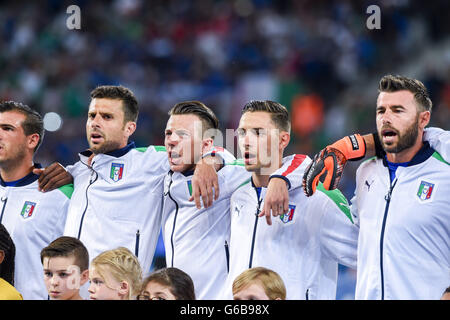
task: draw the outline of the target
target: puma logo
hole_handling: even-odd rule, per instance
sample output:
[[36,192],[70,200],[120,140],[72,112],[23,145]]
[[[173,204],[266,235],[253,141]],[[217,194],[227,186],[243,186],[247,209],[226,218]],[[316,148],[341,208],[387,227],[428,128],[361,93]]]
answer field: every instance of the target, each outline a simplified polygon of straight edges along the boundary
[[366,179],[365,184],[367,186],[367,190],[369,193],[371,185],[373,184],[374,180],[373,180],[369,183]]
[[236,205],[234,209],[234,211],[237,215],[238,216],[239,216],[242,208],[242,207],[243,206],[239,207]]

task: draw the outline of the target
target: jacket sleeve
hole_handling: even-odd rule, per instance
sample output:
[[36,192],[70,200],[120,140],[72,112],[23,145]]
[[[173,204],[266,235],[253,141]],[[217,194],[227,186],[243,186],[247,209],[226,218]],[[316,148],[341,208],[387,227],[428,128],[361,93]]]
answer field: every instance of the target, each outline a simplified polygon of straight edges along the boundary
[[320,240],[322,251],[325,255],[335,260],[339,263],[351,268],[356,269],[357,255],[357,248],[359,229],[355,224],[352,216],[350,210],[347,200],[341,192],[337,189],[329,191],[324,189],[321,183],[318,187],[318,195],[324,199],[317,201],[322,205],[318,210],[323,213],[319,231],[320,235]]
[[232,193],[240,187],[250,181],[251,177],[251,173],[246,170],[241,159],[239,159],[231,163],[229,163],[219,171],[219,182],[221,190],[220,197],[231,197]]
[[302,182],[304,171],[311,161],[311,160],[308,156],[300,154],[295,154],[283,158],[283,163],[281,167],[272,174],[270,175],[270,179],[275,178],[281,178],[287,182],[288,186],[288,190],[297,188],[302,186]]
[[424,135],[423,140],[429,142],[431,147],[437,151],[441,155],[445,161],[450,162],[450,131],[446,131],[442,129],[433,127],[431,128],[426,128],[424,131]]
[[236,159],[233,154],[228,151],[227,149],[220,147],[214,146],[212,150],[208,152],[203,155],[203,158],[210,155],[219,157],[221,158],[224,165],[228,164],[229,163],[233,163]]

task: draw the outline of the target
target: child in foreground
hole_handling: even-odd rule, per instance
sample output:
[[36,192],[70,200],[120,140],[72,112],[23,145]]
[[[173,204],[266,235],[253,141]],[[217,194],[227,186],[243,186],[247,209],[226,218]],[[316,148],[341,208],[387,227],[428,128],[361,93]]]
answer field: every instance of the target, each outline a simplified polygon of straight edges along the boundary
[[138,300],[196,300],[194,285],[190,276],[183,271],[177,268],[170,267],[161,269],[154,272],[143,281],[141,294],[138,296]]
[[120,247],[116,249],[105,251],[97,256],[91,263],[89,274],[90,283],[89,290],[91,300],[133,300],[139,293],[141,287],[142,277],[142,271],[138,259],[126,248]]
[[277,273],[269,269],[262,267],[255,267],[246,270],[239,275],[234,281],[232,286],[233,298],[235,300],[286,300],[286,289],[283,281]]
[[43,265],[44,273],[44,280],[50,300],[83,300],[80,294],[80,286],[84,285],[88,280],[89,272],[89,257],[87,249],[80,240],[72,237],[62,236],[53,241],[45,248],[41,252],[41,261]]
[[14,261],[15,255],[15,247],[14,243],[9,234],[6,228],[0,223],[0,300],[23,300],[22,295],[15,289],[14,284],[14,269],[15,265]]

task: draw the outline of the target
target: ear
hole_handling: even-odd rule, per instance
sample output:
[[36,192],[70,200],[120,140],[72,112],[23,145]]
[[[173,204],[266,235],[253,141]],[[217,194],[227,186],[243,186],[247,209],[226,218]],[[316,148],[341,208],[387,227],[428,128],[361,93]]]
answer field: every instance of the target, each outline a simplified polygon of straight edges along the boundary
[[281,131],[279,137],[279,144],[280,150],[284,150],[288,145],[290,141],[290,133],[286,131]]
[[428,124],[430,120],[431,116],[431,115],[430,111],[422,111],[424,112],[420,112],[419,117],[419,127],[422,129],[424,129]]
[[128,297],[130,291],[130,287],[127,281],[121,281],[119,290],[118,291],[119,295],[123,297]]
[[89,269],[87,269],[83,271],[80,275],[80,286],[84,285],[89,279]]
[[0,265],[2,263],[5,257],[5,253],[4,250],[0,250]]
[[136,122],[128,121],[125,125],[125,134],[129,137],[135,132],[136,128]]
[[28,147],[33,150],[35,149],[38,144],[40,140],[40,135],[38,133],[34,133],[28,136],[27,135],[28,143]]
[[214,140],[211,138],[206,138],[202,140],[202,154],[206,154],[207,152],[211,151],[211,150],[214,146]]

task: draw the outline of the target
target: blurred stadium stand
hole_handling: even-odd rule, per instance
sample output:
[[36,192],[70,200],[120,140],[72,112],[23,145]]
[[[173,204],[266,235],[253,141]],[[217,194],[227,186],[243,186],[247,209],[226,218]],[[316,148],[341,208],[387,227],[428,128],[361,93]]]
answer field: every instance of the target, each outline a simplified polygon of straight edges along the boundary
[[[0,1],[0,100],[21,100],[43,113],[56,112],[63,118],[62,128],[55,132],[48,132],[35,160],[45,165],[58,161],[65,165],[77,162],[77,153],[86,148],[85,123],[91,89],[103,84],[120,84],[132,88],[140,103],[140,117],[134,139],[138,146],[163,143],[163,134],[167,112],[176,102],[193,99],[203,101],[215,111],[221,121],[221,129],[236,128],[242,105],[250,99],[269,99],[278,101],[291,110],[293,127],[291,146],[287,151],[312,155],[330,142],[344,135],[356,132],[368,133],[375,130],[374,113],[378,80],[386,73],[407,75],[422,80],[429,89],[433,102],[432,125],[450,129],[450,6],[449,0],[419,1],[397,0],[373,1],[295,1],[243,0],[152,1],[132,0],[98,1]],[[353,298],[355,274],[342,267],[340,271],[338,299]],[[375,3],[381,7],[381,30],[369,30],[366,26],[366,7]],[[76,3],[81,9],[81,30],[68,30],[66,26],[66,7]],[[351,163],[339,187],[349,199],[354,189],[354,173],[359,163]]]

